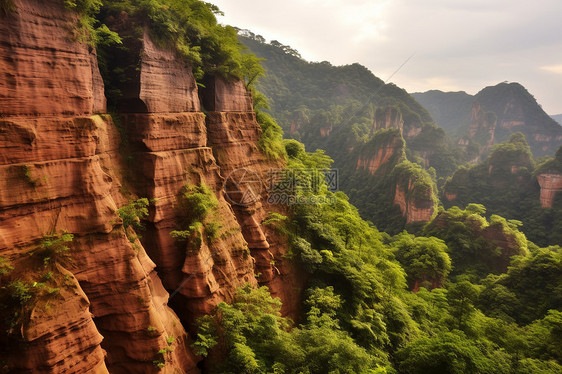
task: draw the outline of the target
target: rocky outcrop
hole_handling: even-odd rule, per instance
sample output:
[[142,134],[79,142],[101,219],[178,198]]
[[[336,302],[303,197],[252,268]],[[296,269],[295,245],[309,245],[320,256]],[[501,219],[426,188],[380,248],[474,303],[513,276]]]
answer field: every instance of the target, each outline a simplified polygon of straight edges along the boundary
[[[56,328],[56,321],[35,313],[36,322],[50,333],[42,334],[35,333],[25,337],[33,345],[41,346],[44,357],[54,357],[42,363],[46,372],[74,372],[73,362],[81,362],[85,349],[94,352],[102,347],[107,353],[106,361],[90,362],[91,368],[106,365],[111,372],[151,371],[158,350],[168,347],[166,339],[173,335],[178,348],[166,359],[170,364],[187,372],[195,367],[195,361],[183,343],[188,338],[173,312],[166,306],[167,295],[154,271],[154,265],[146,256],[140,243],[134,246],[125,236],[115,210],[125,202],[120,194],[118,145],[119,137],[110,117],[95,116],[76,118],[12,118],[2,121],[0,126],[10,130],[2,135],[2,150],[0,209],[1,232],[0,253],[14,265],[16,274],[25,264],[28,248],[37,246],[45,234],[67,231],[74,235],[70,261],[62,264],[78,282],[77,291],[81,296],[82,311],[88,315],[91,311],[94,325],[81,329]],[[65,291],[61,291],[62,298],[54,303],[54,307],[80,311],[69,307]],[[61,359],[59,352],[63,346],[77,347]],[[34,142],[29,142],[27,137],[12,137],[10,134],[35,134]],[[66,318],[63,324],[78,318],[78,314]],[[148,326],[154,326],[155,330],[147,337]],[[23,326],[24,330],[31,328],[29,324]]]
[[0,102],[0,116],[13,115],[28,116],[51,115],[88,115],[105,111],[105,98],[103,92],[103,83],[98,69],[96,56],[86,44],[76,42],[76,37],[71,31],[77,29],[78,16],[61,6],[61,2],[56,0],[14,0],[16,11],[7,15],[0,15]]
[[537,176],[537,180],[540,186],[540,200],[542,208],[548,208],[552,207],[553,200],[556,194],[562,191],[562,175],[558,174],[541,174]]
[[[20,319],[16,335],[28,349],[0,349],[0,361],[11,370],[39,370],[46,373],[137,373],[164,372],[195,373],[199,371],[188,333],[197,317],[210,312],[219,302],[230,301],[237,287],[246,284],[269,286],[274,296],[283,298],[283,313],[297,318],[303,281],[285,256],[288,249],[287,238],[262,224],[270,211],[286,214],[286,207],[267,205],[267,195],[254,190],[255,201],[240,205],[227,192],[244,195],[248,188],[237,184],[233,190],[230,175],[238,170],[252,170],[264,184],[271,169],[285,166],[283,162],[267,160],[257,145],[262,133],[253,110],[251,96],[241,81],[209,78],[201,95],[208,116],[201,112],[202,107],[192,69],[173,51],[156,47],[145,28],[140,37],[126,38],[128,52],[122,61],[127,83],[121,89],[119,128],[126,137],[120,146],[121,137],[111,116],[97,113],[106,111],[102,82],[93,53],[88,46],[68,36],[78,19],[58,1],[15,0],[16,11],[0,23],[0,101],[0,255],[15,268],[8,275],[0,276],[2,284],[17,280],[41,289],[24,309],[26,318]],[[169,234],[179,228],[180,194],[186,186],[208,186],[219,203],[198,231],[198,236],[182,242]],[[144,231],[136,234],[131,227],[125,228],[116,210],[138,195],[152,199]],[[43,267],[29,264],[29,253],[45,246],[45,240],[67,233],[73,234],[68,256],[48,258]],[[132,37],[134,23],[124,12],[107,22]],[[47,268],[52,270],[48,280],[42,282]]]
[[398,205],[403,215],[406,219],[407,224],[421,221],[426,222],[431,220],[434,212],[434,203],[431,190],[426,190],[418,191],[421,188],[410,180],[406,189],[398,183],[395,188],[394,204]]
[[210,112],[253,112],[252,99],[250,94],[246,89],[242,81],[238,80],[227,80],[216,77],[207,77],[204,82],[205,89],[203,89],[201,99],[206,110]]
[[[187,103],[188,111],[160,113],[155,105],[126,106],[128,113],[138,107],[138,112],[122,114],[121,119],[129,144],[128,148],[132,158],[138,161],[132,167],[132,182],[137,193],[153,200],[142,241],[150,256],[155,262],[165,287],[175,295],[170,301],[187,328],[192,329],[196,317],[209,312],[221,301],[230,301],[237,287],[247,283],[269,285],[273,294],[296,302],[284,302],[284,312],[289,313],[295,309],[299,297],[292,296],[297,285],[290,286],[289,268],[274,264],[281,264],[288,247],[286,242],[276,243],[280,240],[261,225],[270,210],[257,203],[246,206],[238,206],[224,188],[232,172],[243,169],[253,170],[265,182],[268,169],[284,165],[266,160],[257,146],[262,131],[253,111],[251,96],[241,81],[208,77],[199,93],[201,99],[190,91],[177,94],[176,100]],[[178,228],[178,205],[180,192],[187,185],[195,186],[207,185],[218,198],[218,209],[208,220],[220,227],[217,239],[205,239],[206,227],[202,233],[203,239],[197,244],[174,239],[170,233]],[[158,102],[159,91],[140,91],[135,95],[135,91],[128,91],[127,103],[145,103]],[[153,45],[146,32],[138,50],[152,50]],[[143,70],[154,71],[150,64],[141,64],[138,77],[151,76]],[[188,72],[186,86],[196,87],[192,73]],[[198,109],[202,107],[207,110],[207,117]],[[144,52],[137,57],[143,60]]]
[[[260,285],[268,286],[272,295],[279,297],[283,300],[283,313],[297,319],[303,282],[294,264],[286,259],[288,245],[287,239],[271,229],[261,224],[268,216],[268,212],[286,213],[287,207],[282,205],[270,205],[267,201],[267,187],[274,171],[284,167],[283,162],[267,160],[256,145],[261,136],[262,131],[253,111],[242,112],[210,112],[207,118],[209,142],[225,180],[225,188],[243,236],[255,261],[255,273],[260,275],[257,279]],[[240,200],[236,196],[255,196],[255,198]],[[254,181],[258,181],[262,186],[256,187]],[[207,108],[207,102],[202,103]]]
[[[110,116],[91,115],[105,108],[103,89],[95,61],[87,45],[78,42],[69,35],[78,18],[57,1],[16,1],[16,11],[0,21],[0,83],[4,88],[0,94],[0,195],[0,254],[15,268],[1,279],[3,283],[18,280],[47,291],[36,291],[33,299],[23,307],[26,314],[12,340],[21,340],[26,348],[18,350],[1,359],[11,369],[52,373],[105,372],[120,373],[157,371],[154,362],[164,365],[164,371],[195,372],[196,359],[188,349],[189,339],[177,316],[167,305],[168,295],[155,271],[155,265],[146,255],[140,242],[133,243],[127,238],[116,210],[126,202],[121,192],[121,164],[119,152],[119,134]],[[44,236],[68,232],[74,235],[68,257],[46,259],[43,265],[31,266],[28,253],[46,245]],[[48,278],[40,283],[48,269],[52,269]]]
[[397,130],[396,132],[380,133],[375,135],[373,139],[363,146],[357,159],[356,170],[367,170],[372,176],[377,173],[388,174],[397,163],[403,155],[404,149],[404,142]]
[[[497,116],[492,112],[484,110],[486,109],[479,103],[475,101],[472,107],[472,112],[469,129],[469,139],[472,139],[484,146],[484,153],[488,150],[491,145],[495,143],[495,131],[497,124]],[[459,144],[469,143],[467,138],[463,143],[462,138]]]
[[[81,315],[67,316],[66,320],[58,322],[40,314],[34,314],[38,324],[50,333],[35,333],[25,337],[33,345],[41,346],[42,357],[54,357],[42,363],[46,372],[74,372],[74,362],[82,362],[85,350],[96,352],[101,347],[107,352],[106,361],[90,362],[92,368],[106,366],[112,372],[149,371],[153,369],[152,361],[157,360],[156,352],[169,346],[166,339],[173,335],[178,348],[166,360],[174,367],[188,371],[195,367],[195,361],[184,345],[187,336],[173,312],[166,306],[167,295],[154,271],[154,265],[148,258],[139,242],[135,246],[126,238],[115,209],[125,202],[119,191],[118,133],[110,118],[95,117],[38,119],[11,118],[3,121],[0,126],[11,130],[2,137],[2,153],[0,208],[1,234],[0,253],[12,263],[16,270],[25,265],[27,248],[37,246],[44,234],[65,231],[74,234],[71,258],[64,266],[78,282],[77,291],[80,295],[82,310],[66,305],[71,302],[64,291],[53,307],[84,313],[93,321],[93,325],[83,329],[56,328],[56,322],[64,326]],[[25,137],[9,137],[14,133],[31,133],[36,135],[35,141],[30,144]],[[74,347],[63,360],[59,353],[64,346]],[[151,325],[155,330],[147,337],[147,331]],[[27,324],[24,329],[30,329],[32,325]],[[65,134],[57,138],[53,134]]]
[[373,133],[381,129],[396,128],[400,130],[400,134],[404,133],[403,132],[404,126],[404,121],[401,114],[400,110],[394,107],[388,107],[384,108],[378,108],[375,112],[374,120],[374,124],[371,133]]

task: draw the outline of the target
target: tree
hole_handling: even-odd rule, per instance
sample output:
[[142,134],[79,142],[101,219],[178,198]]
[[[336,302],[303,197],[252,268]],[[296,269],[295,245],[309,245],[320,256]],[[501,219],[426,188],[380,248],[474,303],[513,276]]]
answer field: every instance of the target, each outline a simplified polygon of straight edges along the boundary
[[433,237],[415,237],[406,233],[396,236],[398,240],[392,244],[396,249],[396,256],[398,260],[404,268],[408,276],[409,283],[413,288],[417,288],[418,284],[424,281],[428,281],[432,283],[432,287],[440,286],[451,270],[451,262],[447,253],[448,249],[446,244],[440,239]]
[[460,332],[444,332],[431,337],[424,337],[410,344],[406,347],[398,352],[398,369],[399,373],[410,374],[453,374],[476,373],[510,373],[509,363],[496,360],[494,361],[483,352],[478,345],[466,338],[464,334]]
[[448,290],[448,300],[450,313],[454,320],[455,328],[460,329],[465,325],[470,317],[476,310],[474,306],[479,294],[479,288],[468,281],[463,281],[453,284]]

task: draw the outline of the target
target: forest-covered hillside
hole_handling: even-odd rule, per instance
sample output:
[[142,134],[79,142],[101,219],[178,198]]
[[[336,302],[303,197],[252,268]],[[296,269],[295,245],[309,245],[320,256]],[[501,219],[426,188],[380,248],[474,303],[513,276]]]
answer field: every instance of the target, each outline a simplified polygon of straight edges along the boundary
[[[217,24],[218,7],[199,0],[0,0],[0,205],[0,371],[11,373],[218,373],[501,374],[561,373],[562,369],[562,250],[559,241],[560,216],[545,216],[552,223],[536,222],[533,243],[500,195],[517,198],[536,195],[535,177],[546,176],[538,198],[548,215],[560,208],[559,177],[562,173],[562,147],[553,158],[536,163],[523,134],[515,133],[505,143],[492,147],[486,164],[456,168],[468,154],[456,148],[423,107],[398,86],[382,82],[359,64],[342,67],[302,61],[295,49],[246,33],[258,57],[244,50],[233,27]],[[323,176],[338,167],[340,186],[329,184]],[[258,61],[261,52],[272,55],[264,77]],[[441,206],[442,183],[448,200],[459,199],[459,206]],[[487,197],[494,187],[498,193],[486,205],[474,200]],[[275,191],[287,194],[282,204],[271,198]],[[260,185],[274,173],[267,190]]]

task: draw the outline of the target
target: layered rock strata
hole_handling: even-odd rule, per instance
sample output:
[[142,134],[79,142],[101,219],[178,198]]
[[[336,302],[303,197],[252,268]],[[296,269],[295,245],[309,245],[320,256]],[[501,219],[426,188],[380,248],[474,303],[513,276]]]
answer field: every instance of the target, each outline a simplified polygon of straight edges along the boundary
[[[85,44],[77,42],[69,32],[76,29],[77,17],[57,1],[16,1],[16,10],[0,22],[0,156],[0,255],[14,268],[0,279],[3,286],[22,282],[34,296],[20,307],[23,318],[7,338],[21,342],[23,349],[10,352],[0,360],[8,369],[49,373],[105,373],[155,372],[162,364],[164,372],[196,372],[196,359],[188,349],[188,337],[176,315],[167,305],[168,296],[140,242],[132,243],[125,234],[116,210],[126,202],[120,191],[121,166],[119,152],[119,135],[110,117],[93,115],[106,109],[102,81],[98,71],[95,56]],[[74,235],[67,257],[47,257],[40,264],[31,264],[29,254],[49,246],[47,239],[66,232]]]

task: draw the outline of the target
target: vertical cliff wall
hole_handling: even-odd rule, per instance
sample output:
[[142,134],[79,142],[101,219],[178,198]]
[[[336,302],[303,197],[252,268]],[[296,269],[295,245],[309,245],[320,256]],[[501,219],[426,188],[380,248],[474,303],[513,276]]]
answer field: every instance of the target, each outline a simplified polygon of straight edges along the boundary
[[[118,119],[128,146],[120,148],[120,136],[112,117],[104,114],[106,105],[94,51],[71,36],[78,18],[58,1],[15,0],[16,11],[0,18],[0,209],[0,257],[12,269],[0,277],[3,297],[11,303],[7,316],[14,326],[2,326],[2,342],[16,341],[13,347],[3,343],[0,360],[6,368],[54,373],[198,372],[197,359],[191,352],[188,333],[196,317],[211,310],[218,302],[229,301],[236,288],[244,283],[269,285],[274,294],[285,299],[285,313],[296,313],[300,283],[283,257],[287,249],[286,240],[261,224],[270,210],[283,212],[283,207],[268,207],[263,194],[249,204],[235,205],[225,194],[223,187],[230,173],[243,168],[254,170],[265,182],[269,168],[284,167],[280,162],[267,160],[255,144],[262,134],[251,105],[251,97],[241,83],[216,80],[203,95],[209,114],[203,114],[192,70],[172,51],[156,47],[146,31],[132,57],[140,67],[125,94]],[[205,226],[200,234],[204,240],[183,242],[169,236],[177,228],[181,193],[185,186],[207,185],[219,201],[213,217],[216,232],[211,236]],[[151,198],[150,213],[140,242],[131,230],[127,235],[117,211],[133,195]],[[17,299],[22,286],[31,298]],[[170,295],[175,312],[167,306]],[[47,256],[46,248],[57,254]]]
[[[120,193],[120,176],[119,136],[110,116],[93,115],[106,109],[102,82],[97,66],[95,54],[84,44],[77,42],[70,33],[76,27],[77,17],[65,9],[59,1],[15,1],[16,11],[4,17],[0,23],[0,80],[3,88],[0,94],[0,254],[14,269],[2,277],[2,285],[10,291],[18,281],[26,287],[33,298],[4,312],[9,316],[19,314],[15,329],[5,339],[19,343],[18,349],[3,352],[2,363],[13,369],[49,373],[108,372],[151,372],[157,369],[154,360],[187,372],[195,368],[195,359],[186,347],[187,335],[174,312],[166,306],[168,296],[142,246],[127,239],[116,210],[125,202]],[[58,258],[53,254],[38,263],[28,253],[41,253],[61,233],[72,233],[68,256]],[[156,352],[167,349],[171,350],[163,355]]]

